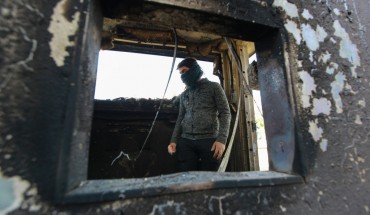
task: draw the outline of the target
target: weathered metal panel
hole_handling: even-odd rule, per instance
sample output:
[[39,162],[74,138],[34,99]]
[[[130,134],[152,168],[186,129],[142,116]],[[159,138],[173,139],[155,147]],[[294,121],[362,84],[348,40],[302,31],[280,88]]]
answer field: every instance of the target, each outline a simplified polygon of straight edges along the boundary
[[266,136],[268,148],[270,165],[270,169],[283,172],[293,172],[293,166],[295,151],[295,136],[294,121],[287,87],[286,72],[283,59],[279,53],[281,52],[282,42],[280,35],[276,32],[272,32],[276,36],[267,40],[263,40],[256,42],[256,47],[259,71],[258,76],[261,95],[262,107],[264,115]]

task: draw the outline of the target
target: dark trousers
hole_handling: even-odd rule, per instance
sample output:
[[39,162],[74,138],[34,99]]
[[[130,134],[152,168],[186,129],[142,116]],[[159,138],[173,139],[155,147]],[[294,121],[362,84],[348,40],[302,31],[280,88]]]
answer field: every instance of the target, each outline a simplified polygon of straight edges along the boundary
[[184,138],[179,138],[176,148],[177,153],[178,167],[179,171],[217,171],[220,163],[221,162],[213,158],[214,151],[211,151],[212,146],[216,139],[215,138],[195,140],[192,140]]

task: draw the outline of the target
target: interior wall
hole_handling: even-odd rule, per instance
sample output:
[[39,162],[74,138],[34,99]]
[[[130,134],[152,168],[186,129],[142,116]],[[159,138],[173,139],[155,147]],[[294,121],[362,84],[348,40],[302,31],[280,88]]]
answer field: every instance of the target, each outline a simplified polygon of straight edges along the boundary
[[141,178],[169,174],[177,172],[176,163],[176,156],[169,155],[167,151],[167,147],[170,141],[178,113],[178,107],[170,100],[165,100],[148,139],[145,141],[148,135],[156,113],[156,108],[159,104],[161,100],[141,99],[129,99],[122,98],[113,100],[95,100],[94,105],[89,152],[88,173],[88,179]]

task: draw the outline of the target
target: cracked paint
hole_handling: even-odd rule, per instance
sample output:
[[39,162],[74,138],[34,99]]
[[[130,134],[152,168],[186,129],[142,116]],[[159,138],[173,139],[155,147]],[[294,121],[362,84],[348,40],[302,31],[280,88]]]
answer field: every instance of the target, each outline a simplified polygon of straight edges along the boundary
[[29,182],[22,179],[21,177],[17,176],[9,177],[11,178],[4,177],[0,170],[0,200],[1,198],[0,205],[0,215],[6,214],[19,208],[24,200],[24,194],[26,190],[30,187],[30,183]]
[[344,87],[344,82],[346,79],[346,78],[343,73],[344,72],[339,72],[335,77],[335,81],[331,83],[331,92],[333,96],[334,102],[335,100],[336,112],[338,113],[342,113],[343,111],[343,106],[340,94],[342,91]]
[[75,41],[70,41],[69,37],[74,36],[78,28],[78,23],[80,19],[80,12],[74,13],[72,21],[69,21],[64,15],[66,11],[64,7],[68,2],[68,0],[62,0],[55,6],[51,20],[48,30],[52,35],[52,38],[49,44],[51,52],[50,55],[55,62],[58,67],[63,66],[65,58],[69,55],[67,48],[75,45]]
[[319,127],[318,128],[317,122],[318,124],[317,120],[313,121],[309,121],[309,131],[311,134],[313,138],[316,142],[320,140],[322,136],[323,132],[323,129]]
[[301,100],[302,98],[302,104],[304,108],[307,108],[311,106],[310,101],[310,97],[312,96],[312,92],[316,92],[316,86],[315,82],[313,78],[308,72],[304,71],[300,72],[299,71],[299,76],[302,81],[303,81],[302,88],[302,95]]
[[22,34],[25,41],[33,43],[30,51],[26,59],[18,62],[15,64],[19,65],[23,65],[27,70],[33,71],[33,69],[28,66],[27,63],[33,60],[34,54],[37,48],[37,41],[33,39],[30,39],[27,34],[25,30],[21,27],[19,27],[19,30]]
[[318,99],[314,98],[313,101],[313,106],[312,113],[313,115],[317,115],[322,114],[329,115],[331,110],[331,105],[330,101],[325,98],[322,98]]
[[176,203],[172,200],[173,201],[168,201],[164,204],[162,204],[154,205],[151,212],[150,211],[149,215],[160,214],[166,214],[165,208],[171,208],[171,209],[175,208],[175,214],[186,214],[186,213],[182,207],[183,207],[183,203]]
[[210,205],[210,203],[212,199],[216,199],[218,202],[218,204],[219,214],[223,214],[223,207],[222,200],[224,200],[224,199],[233,195],[232,193],[226,193],[225,195],[221,196],[211,196],[210,199],[209,203],[208,208],[211,212],[214,212],[212,205],[211,203]]
[[335,30],[334,35],[340,38],[340,48],[339,53],[341,57],[347,59],[351,62],[353,66],[351,68],[352,75],[353,77],[357,77],[356,68],[361,65],[360,62],[360,58],[358,54],[358,50],[356,45],[352,43],[347,32],[345,30],[340,24],[338,20],[335,20],[333,26]]

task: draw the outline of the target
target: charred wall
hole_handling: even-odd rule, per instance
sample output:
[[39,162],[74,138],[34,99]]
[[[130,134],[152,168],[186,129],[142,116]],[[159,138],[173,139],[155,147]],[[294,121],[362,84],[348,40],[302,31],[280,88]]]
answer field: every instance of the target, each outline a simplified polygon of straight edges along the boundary
[[[160,100],[145,99],[135,99],[120,98],[112,100],[95,100],[90,143],[88,178],[93,179],[122,178],[140,178],[168,174],[176,172],[176,161],[175,156],[170,156],[167,151],[167,146],[169,143],[176,120],[178,112],[178,107],[170,100],[165,100],[162,105],[161,110],[157,118],[151,131],[152,124],[158,108],[160,104]],[[125,154],[117,159],[121,152]],[[145,143],[145,141],[150,131],[150,135]]]
[[[58,205],[54,201],[55,185],[58,178],[56,172],[61,165],[59,161],[60,149],[64,143],[67,111],[67,106],[74,103],[69,94],[76,86],[73,77],[73,60],[80,42],[89,1],[54,0],[50,1],[37,0],[33,1],[7,0],[0,2],[0,48],[0,166],[1,212],[13,214],[213,214],[370,214],[369,165],[370,155],[368,106],[369,96],[369,37],[370,3],[366,1],[288,1],[284,0],[266,1],[193,1],[161,0],[157,2],[220,14],[237,19],[247,17],[252,9],[247,7],[251,2],[259,2],[262,8],[267,8],[274,17],[282,20],[281,29],[289,42],[281,54],[287,58],[294,89],[291,96],[295,99],[296,115],[299,120],[298,130],[300,135],[302,161],[310,164],[305,184],[285,186],[210,190],[91,204]],[[95,79],[89,78],[85,83],[92,83]],[[261,22],[261,16],[257,13],[257,22]]]

